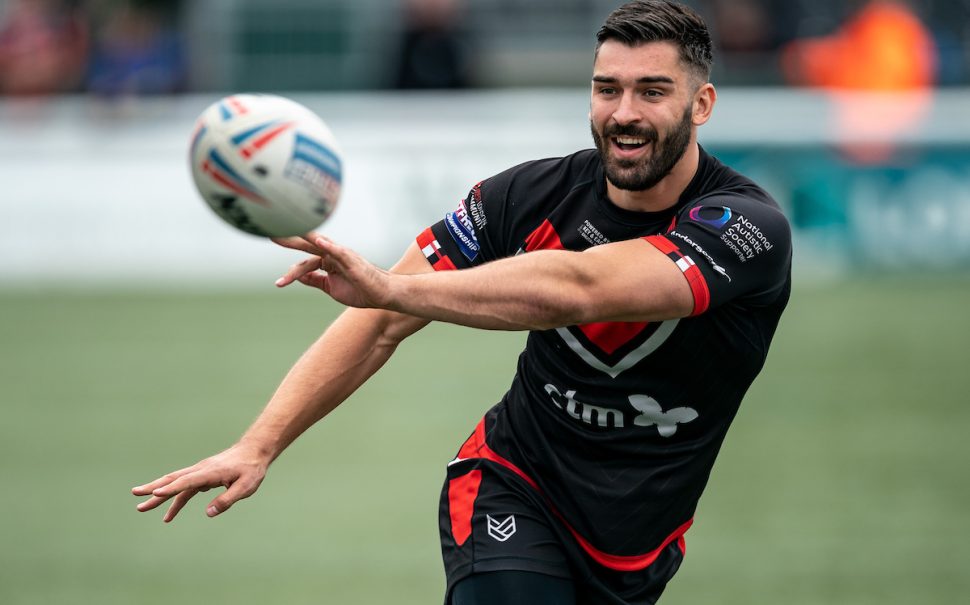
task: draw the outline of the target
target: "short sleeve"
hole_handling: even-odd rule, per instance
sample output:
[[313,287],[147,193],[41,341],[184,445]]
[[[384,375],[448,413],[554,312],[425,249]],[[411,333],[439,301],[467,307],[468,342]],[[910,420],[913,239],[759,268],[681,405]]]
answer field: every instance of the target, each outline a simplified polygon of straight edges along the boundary
[[418,235],[417,242],[422,251],[435,270],[460,269],[474,266],[509,255],[507,237],[504,238],[509,184],[508,178],[504,173],[476,184],[465,198],[459,201],[456,209],[446,214],[442,220],[429,227]]
[[777,206],[758,199],[739,196],[716,196],[703,199],[683,209],[673,227],[663,235],[648,236],[644,238],[674,261],[684,274],[690,284],[695,303],[693,316],[734,300],[744,300],[754,304],[768,304],[776,299],[786,286],[791,268],[791,234],[788,222]]

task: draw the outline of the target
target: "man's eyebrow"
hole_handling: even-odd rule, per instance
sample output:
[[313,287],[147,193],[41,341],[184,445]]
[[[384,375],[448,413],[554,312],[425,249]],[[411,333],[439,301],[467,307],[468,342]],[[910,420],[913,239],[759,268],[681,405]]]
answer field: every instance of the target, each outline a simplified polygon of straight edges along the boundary
[[[644,76],[636,80],[637,83],[642,84],[651,84],[660,83],[675,84],[675,80],[668,76]],[[595,82],[612,84],[618,82],[618,78],[600,75],[594,75],[591,80]]]
[[662,83],[675,84],[674,79],[668,76],[646,76],[638,79],[637,82],[640,83]]

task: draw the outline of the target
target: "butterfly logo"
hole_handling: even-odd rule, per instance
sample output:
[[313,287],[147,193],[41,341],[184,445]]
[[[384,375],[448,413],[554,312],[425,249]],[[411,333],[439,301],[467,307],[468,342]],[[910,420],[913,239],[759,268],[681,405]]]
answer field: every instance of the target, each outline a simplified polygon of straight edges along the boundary
[[633,419],[634,425],[646,427],[655,426],[662,437],[669,437],[675,434],[679,424],[684,424],[692,421],[698,417],[697,411],[689,407],[677,407],[664,412],[660,404],[654,398],[644,395],[632,395],[628,398],[630,403],[640,414]]

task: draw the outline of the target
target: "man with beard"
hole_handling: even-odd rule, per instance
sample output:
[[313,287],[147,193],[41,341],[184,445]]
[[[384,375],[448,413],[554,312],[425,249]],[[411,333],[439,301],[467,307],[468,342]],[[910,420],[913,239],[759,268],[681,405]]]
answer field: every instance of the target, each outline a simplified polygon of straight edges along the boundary
[[210,503],[206,513],[214,517],[256,490],[271,463],[294,438],[340,403],[384,364],[400,341],[434,319],[484,329],[531,331],[508,394],[488,411],[448,467],[440,505],[441,540],[447,576],[447,604],[491,604],[654,603],[682,562],[686,533],[720,446],[745,392],[761,368],[790,290],[791,234],[786,220],[767,193],[705,152],[696,142],[697,128],[709,119],[717,96],[710,82],[711,42],[703,21],[686,6],[660,0],[627,3],[612,13],[599,31],[592,80],[590,123],[596,149],[519,165],[477,184],[454,212],[424,231],[392,271],[382,271],[349,250],[315,234],[277,242],[310,254],[276,283],[282,287],[299,280],[350,307],[299,360],[256,422],[232,449],[133,490],[150,498],[138,506],[147,511],[174,497],[164,520],[171,520],[196,492],[221,485],[229,489]]

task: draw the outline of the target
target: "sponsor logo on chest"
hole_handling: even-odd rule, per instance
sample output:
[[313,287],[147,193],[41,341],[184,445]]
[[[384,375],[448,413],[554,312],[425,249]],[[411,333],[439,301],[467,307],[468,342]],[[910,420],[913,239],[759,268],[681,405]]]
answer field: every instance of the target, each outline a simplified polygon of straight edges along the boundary
[[556,385],[546,384],[545,390],[554,405],[572,418],[589,425],[604,428],[623,428],[627,426],[655,427],[660,437],[671,437],[677,432],[678,426],[694,421],[699,415],[695,409],[685,406],[675,407],[665,410],[655,398],[641,394],[629,395],[628,400],[634,412],[601,406],[578,400],[576,390],[567,390],[563,393]]

